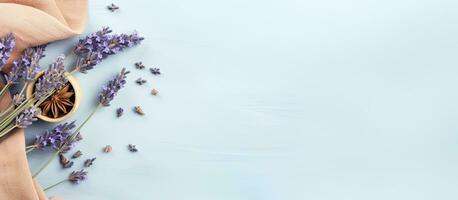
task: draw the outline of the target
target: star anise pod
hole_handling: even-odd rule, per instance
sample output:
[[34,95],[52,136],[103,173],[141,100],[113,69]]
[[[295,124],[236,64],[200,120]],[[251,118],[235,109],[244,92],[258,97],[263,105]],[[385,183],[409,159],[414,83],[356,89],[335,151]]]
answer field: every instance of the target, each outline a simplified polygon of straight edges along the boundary
[[70,98],[74,96],[74,92],[70,90],[70,86],[68,83],[67,85],[55,93],[41,104],[42,113],[43,115],[52,117],[57,118],[63,114],[69,113],[68,112],[68,108],[70,107],[71,108],[74,104]]

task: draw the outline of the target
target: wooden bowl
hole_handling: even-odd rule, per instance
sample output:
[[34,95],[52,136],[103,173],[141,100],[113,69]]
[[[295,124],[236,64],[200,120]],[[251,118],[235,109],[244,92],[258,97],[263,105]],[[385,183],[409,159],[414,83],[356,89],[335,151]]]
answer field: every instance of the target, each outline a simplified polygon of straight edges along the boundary
[[[54,122],[60,122],[66,119],[76,112],[80,104],[82,94],[80,86],[77,80],[74,76],[67,72],[64,74],[67,76],[68,84],[70,84],[73,89],[74,93],[74,98],[73,107],[64,115],[57,118],[54,118],[43,115],[38,115],[37,117],[42,120],[44,121],[56,123]],[[34,84],[29,84],[26,90],[26,94],[27,98],[32,98],[35,85],[35,84],[38,80],[38,78],[42,76],[45,72],[40,72],[37,76],[37,77],[33,83]]]

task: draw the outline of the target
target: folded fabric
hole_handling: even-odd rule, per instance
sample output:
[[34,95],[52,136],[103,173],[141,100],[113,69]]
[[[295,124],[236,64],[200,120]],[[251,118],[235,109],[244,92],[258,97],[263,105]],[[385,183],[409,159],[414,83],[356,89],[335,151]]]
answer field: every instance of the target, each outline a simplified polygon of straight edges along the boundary
[[[10,61],[19,55],[22,50],[28,47],[47,43],[71,37],[81,33],[84,29],[87,15],[87,0],[0,0],[0,37],[12,31],[16,38],[16,48]],[[48,199],[39,184],[32,178],[27,161],[25,150],[25,144],[24,131],[20,129],[16,129],[10,133],[8,137],[0,141],[0,199],[11,200],[44,200]],[[5,108],[11,100],[10,94],[0,100],[0,109]],[[4,70],[8,70],[10,68],[5,66]],[[54,198],[51,200],[56,200],[59,198]]]

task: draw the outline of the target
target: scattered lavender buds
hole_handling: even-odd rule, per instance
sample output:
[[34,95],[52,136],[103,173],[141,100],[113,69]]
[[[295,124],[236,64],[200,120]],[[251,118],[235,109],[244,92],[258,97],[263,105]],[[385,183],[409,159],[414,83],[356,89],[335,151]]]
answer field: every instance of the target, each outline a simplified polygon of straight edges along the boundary
[[135,112],[140,115],[144,115],[145,114],[141,107],[139,106],[135,106],[134,109]]
[[55,149],[56,151],[61,146],[72,133],[72,129],[75,128],[75,121],[70,122],[72,123],[66,123],[60,124],[55,127],[51,130],[46,131],[44,134],[36,137],[34,144],[37,148],[43,150],[47,147],[50,147]]
[[93,69],[95,65],[99,63],[110,55],[113,55],[129,47],[131,47],[141,43],[144,38],[139,36],[138,33],[135,32],[129,35],[125,34],[108,34],[112,32],[110,28],[105,27],[101,30],[87,36],[79,40],[74,50],[75,54],[79,56],[78,57],[76,66],[76,70],[77,70],[83,73],[87,73],[87,71]]
[[62,154],[60,152],[59,157],[59,161],[62,167],[64,168],[68,168],[72,167],[74,163],[68,159]]
[[39,79],[35,85],[35,90],[34,97],[37,99],[43,99],[47,97],[47,95],[55,90],[57,90],[61,88],[66,84],[68,80],[66,78],[65,73],[65,69],[63,61],[64,61],[64,56],[62,55],[57,58],[55,62],[50,65],[50,66],[45,72],[43,76],[39,78]]
[[112,12],[113,12],[119,9],[119,7],[112,3],[113,4],[108,5],[107,8],[109,10]]
[[108,145],[104,147],[103,152],[108,153],[112,151],[112,146],[110,145]]
[[128,150],[131,152],[138,152],[138,148],[137,150],[136,145],[130,144],[128,146]]
[[142,85],[146,83],[147,81],[147,80],[140,78],[139,77],[136,81],[136,82],[138,85]]
[[99,99],[99,103],[104,106],[110,106],[110,103],[114,98],[117,94],[121,88],[123,88],[126,82],[127,74],[130,72],[123,68],[120,74],[117,75],[114,79],[110,80],[108,84],[104,86],[98,98]]
[[143,62],[136,62],[135,65],[136,68],[139,69],[143,69],[146,67],[141,63]]
[[77,151],[72,155],[72,159],[74,159],[79,158],[82,154],[83,153],[79,150]]
[[160,75],[161,73],[159,68],[150,68],[150,72],[154,75]]
[[29,126],[35,121],[37,120],[36,116],[40,115],[41,111],[40,109],[33,106],[34,107],[30,107],[25,110],[19,115],[16,117],[15,122],[16,126],[20,128],[25,128]]
[[84,162],[84,166],[86,167],[89,167],[93,165],[93,163],[96,159],[96,157],[88,159]]
[[122,116],[124,114],[124,110],[122,108],[118,108],[116,111],[116,115],[118,118]]
[[10,57],[13,50],[15,46],[15,38],[13,34],[12,33],[8,33],[5,37],[1,38],[0,39],[0,71],[6,63]]
[[157,89],[153,88],[151,92],[152,95],[157,96],[157,95],[159,91]]
[[85,180],[88,173],[89,172],[83,171],[85,170],[81,170],[79,171],[74,171],[70,174],[69,179],[69,181],[75,184],[79,184],[80,182]]

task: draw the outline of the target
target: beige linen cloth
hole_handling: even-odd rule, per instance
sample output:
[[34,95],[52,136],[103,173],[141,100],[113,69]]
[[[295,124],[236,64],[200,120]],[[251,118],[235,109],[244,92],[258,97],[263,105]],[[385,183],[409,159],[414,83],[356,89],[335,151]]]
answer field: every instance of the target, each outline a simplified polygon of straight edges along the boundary
[[[29,47],[67,38],[81,33],[84,28],[87,15],[87,0],[0,0],[0,37],[4,36],[7,32],[13,32],[16,37],[16,49],[12,57],[17,57],[23,49]],[[0,200],[44,200],[48,199],[39,184],[31,178],[31,173],[26,159],[24,131],[19,129],[11,132],[7,138],[0,141]],[[10,100],[10,95],[0,100],[0,107],[4,109]],[[53,200],[57,200],[59,198],[53,198]],[[7,66],[4,70],[8,70]]]

